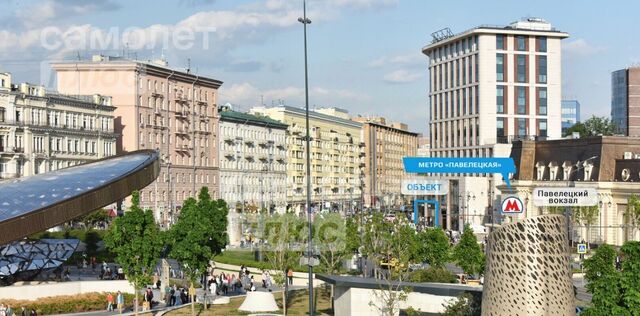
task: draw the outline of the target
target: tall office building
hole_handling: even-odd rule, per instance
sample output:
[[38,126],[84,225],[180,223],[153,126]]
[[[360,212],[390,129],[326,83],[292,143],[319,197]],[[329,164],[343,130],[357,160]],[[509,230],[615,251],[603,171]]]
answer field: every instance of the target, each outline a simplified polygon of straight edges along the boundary
[[127,152],[142,149],[154,149],[160,152],[162,160],[160,174],[156,181],[140,192],[140,200],[143,207],[154,209],[156,218],[162,225],[169,225],[175,218],[175,211],[179,209],[185,199],[196,196],[201,187],[206,186],[213,198],[219,198],[217,144],[218,116],[216,102],[218,88],[222,85],[221,81],[169,67],[165,61],[144,62],[116,57],[96,55],[91,60],[56,62],[51,65],[57,73],[57,87],[60,92],[68,94],[90,94],[97,93],[111,96],[115,110],[115,132],[122,135],[117,145],[118,152]]
[[[505,27],[479,26],[455,35],[448,29],[440,30],[432,34],[433,40],[421,50],[429,57],[430,85],[429,89],[430,113],[430,133],[431,155],[437,157],[509,157],[511,141],[519,139],[553,139],[561,137],[561,40],[567,38],[569,34],[556,30],[543,19],[531,18],[515,22]],[[461,183],[453,182],[450,195],[445,203],[446,223],[451,224],[452,214],[460,218],[460,227],[465,221],[479,226],[488,219],[483,217],[492,207],[491,202],[495,197],[495,184],[487,183],[488,177],[481,177],[484,181],[460,177]]]
[[567,129],[580,122],[580,104],[578,100],[562,100],[561,107],[561,121],[562,135],[565,135]]
[[[345,212],[350,211],[356,207],[362,199],[362,191],[361,178],[364,165],[362,161],[362,124],[351,120],[347,111],[336,108],[323,108],[309,111],[309,118],[311,142],[311,168],[312,206],[319,210],[329,210]],[[268,108],[264,107],[253,107],[249,113],[264,115],[288,125],[287,144],[287,209],[298,212],[304,211],[306,202],[306,156],[305,149],[306,145],[305,110],[288,106],[282,105]]]
[[418,148],[418,134],[409,131],[407,125],[402,123],[388,123],[384,117],[356,117],[352,119],[363,124],[364,158],[364,206],[376,209],[398,209],[398,206],[406,204],[401,193],[401,184],[404,174],[404,167],[402,158],[408,156],[416,156]]
[[113,130],[115,108],[111,104],[111,98],[99,95],[73,96],[63,95],[45,90],[43,86],[24,83],[16,85],[12,84],[11,75],[7,73],[0,73],[0,179],[23,177],[47,172],[115,155],[117,134]]
[[612,121],[618,128],[620,133],[629,136],[640,136],[640,67],[632,67],[615,71],[612,74],[612,88],[611,111],[611,117]]

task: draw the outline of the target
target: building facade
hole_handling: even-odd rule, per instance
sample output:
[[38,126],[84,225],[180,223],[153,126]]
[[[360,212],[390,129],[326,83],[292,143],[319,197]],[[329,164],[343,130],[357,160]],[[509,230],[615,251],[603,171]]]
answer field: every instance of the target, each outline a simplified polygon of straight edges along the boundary
[[117,135],[114,131],[114,115],[115,107],[111,106],[111,98],[99,95],[83,96],[68,96],[45,91],[45,87],[24,83],[13,86],[10,73],[1,73],[0,78],[1,83],[0,90],[0,179],[22,177],[44,173],[99,159],[116,154],[116,145]]
[[561,121],[562,135],[565,136],[567,129],[571,127],[577,123],[581,122],[580,113],[580,104],[578,100],[562,100],[561,107]]
[[196,196],[201,187],[207,186],[212,198],[219,198],[218,142],[217,90],[222,85],[221,81],[168,67],[166,61],[146,62],[106,56],[95,56],[89,61],[57,62],[51,65],[56,72],[58,90],[69,94],[98,93],[112,96],[116,119],[115,131],[123,136],[117,146],[117,152],[127,152],[142,149],[154,149],[160,151],[162,159],[160,175],[156,181],[140,192],[141,206],[154,209],[156,218],[165,227],[171,224],[185,199]]
[[[482,26],[454,35],[447,29],[433,33],[433,41],[423,48],[422,52],[429,57],[430,84],[429,89],[430,117],[429,121],[431,153],[432,157],[508,157],[510,150],[510,142],[519,139],[555,139],[561,137],[561,41],[569,35],[559,31],[543,20],[530,18],[523,21],[517,21],[505,27]],[[496,196],[495,185],[502,180],[488,175],[479,174],[444,177],[451,180],[450,194],[442,199],[445,228],[462,229],[465,222],[478,227],[486,222]]]
[[[362,204],[362,171],[363,165],[362,158],[363,146],[361,133],[363,124],[350,120],[347,111],[335,108],[326,108],[310,111],[309,116],[311,143],[311,165],[312,207],[317,211],[323,211],[327,210],[345,212],[351,211]],[[305,211],[306,193],[305,110],[283,105],[272,107],[254,107],[249,113],[264,115],[288,125],[287,146],[287,209],[299,212]]]
[[418,134],[408,131],[408,125],[400,123],[387,123],[385,118],[379,117],[368,118],[364,117],[357,117],[352,119],[363,124],[364,158],[364,206],[376,209],[396,209],[401,205],[407,204],[408,200],[404,199],[401,193],[401,185],[405,172],[402,158],[408,156],[416,156],[418,148]]
[[633,67],[614,71],[612,77],[611,117],[612,121],[617,127],[620,133],[626,136],[640,136],[640,67]]
[[540,141],[523,141],[514,143],[511,155],[515,162],[517,170],[511,181],[512,188],[525,204],[525,213],[514,218],[531,217],[552,212],[552,208],[533,205],[533,189],[541,187],[572,188],[592,188],[597,191],[598,199],[597,205],[598,211],[592,223],[573,221],[570,232],[574,242],[583,241],[594,243],[604,243],[621,246],[626,240],[638,240],[640,232],[626,214],[629,196],[640,192],[640,139],[631,137],[611,136],[598,136],[589,138]]

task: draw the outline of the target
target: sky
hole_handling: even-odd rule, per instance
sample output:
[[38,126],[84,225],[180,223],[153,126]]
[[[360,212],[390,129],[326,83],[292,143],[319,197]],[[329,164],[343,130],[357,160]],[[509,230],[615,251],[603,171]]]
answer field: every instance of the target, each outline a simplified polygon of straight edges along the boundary
[[[313,22],[307,26],[308,47],[310,107],[339,107],[364,116],[385,116],[388,120],[408,123],[412,131],[427,134],[428,112],[428,58],[421,54],[421,48],[430,42],[432,32],[447,27],[458,33],[482,24],[505,25],[525,17],[542,17],[571,36],[563,41],[563,98],[580,100],[583,120],[593,115],[610,116],[610,72],[640,63],[640,41],[636,40],[640,30],[636,14],[640,8],[640,2],[624,1],[535,1],[535,5],[528,1],[314,0],[307,0],[307,15]],[[232,103],[237,110],[245,111],[254,106],[280,104],[304,107],[303,26],[296,19],[302,15],[302,0],[233,1],[229,0],[157,0],[153,1],[89,0],[5,0],[0,17],[0,72],[12,72],[15,82],[41,83],[49,87],[56,86],[48,63],[55,60],[88,59],[93,54],[122,55],[143,60],[165,58],[170,66],[224,81],[219,93],[219,104]]]

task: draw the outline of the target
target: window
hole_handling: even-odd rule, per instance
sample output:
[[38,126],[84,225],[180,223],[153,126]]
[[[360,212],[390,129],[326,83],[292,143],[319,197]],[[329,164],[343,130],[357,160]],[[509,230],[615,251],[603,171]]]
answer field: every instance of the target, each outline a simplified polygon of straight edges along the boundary
[[547,83],[547,57],[545,56],[538,56],[538,83]]
[[496,100],[497,107],[496,112],[499,113],[504,113],[504,86],[497,86]]
[[505,118],[497,118],[496,125],[496,134],[498,138],[499,141],[500,139],[501,138],[506,137],[504,128]]
[[527,37],[525,36],[516,36],[516,50],[521,51],[526,51],[527,46],[526,43]]
[[496,80],[500,82],[504,82],[504,54],[497,54],[496,57]]
[[504,43],[505,45],[504,39],[504,35],[500,34],[497,34],[496,37],[496,49],[503,50],[504,50]]
[[538,121],[538,135],[541,137],[547,137],[547,120],[545,119],[543,119]]
[[516,87],[517,89],[517,114],[527,114],[526,107],[527,102],[526,101],[526,87]]
[[537,51],[540,52],[547,52],[547,38],[543,36],[537,38]]
[[464,115],[468,114],[467,113],[467,92],[466,94],[467,90],[468,89],[464,88],[462,90],[462,110]]
[[517,71],[516,79],[517,77],[517,82],[523,83],[527,82],[526,77],[526,56],[524,55],[516,55],[517,62],[517,66],[516,73]]
[[525,136],[526,134],[526,119],[524,118],[518,118],[517,120],[516,118],[517,126],[517,136]]
[[466,58],[465,58],[461,60],[460,70],[462,78],[462,82],[463,84],[467,84],[466,77],[466,64],[468,59]]
[[538,100],[538,114],[541,115],[547,115],[547,88],[541,87],[543,88],[538,88],[538,94],[537,98]]

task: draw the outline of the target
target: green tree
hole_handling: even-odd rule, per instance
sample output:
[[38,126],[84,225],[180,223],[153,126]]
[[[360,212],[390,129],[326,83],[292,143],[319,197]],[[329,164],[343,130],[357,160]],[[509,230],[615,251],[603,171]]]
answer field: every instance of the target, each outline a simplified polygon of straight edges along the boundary
[[[207,187],[201,187],[197,201],[191,197],[185,201],[177,221],[171,228],[169,232],[169,243],[170,249],[169,256],[181,263],[192,288],[201,275],[207,272],[210,262],[215,255],[220,253],[226,242],[227,206],[211,199]],[[195,315],[194,299],[192,296],[192,315]]]
[[593,307],[587,309],[584,314],[588,316],[595,315],[631,315],[623,304],[623,289],[621,285],[620,273],[615,268],[616,251],[609,245],[604,244],[597,248],[594,255],[584,261],[585,275],[585,279],[589,282],[586,286],[587,290],[592,294],[592,303]]
[[584,125],[588,135],[586,136],[599,136],[597,135],[609,136],[613,135],[618,132],[618,128],[609,118],[603,117],[597,117],[595,115],[585,121]]
[[471,294],[466,292],[461,294],[455,299],[449,301],[442,306],[446,309],[442,315],[447,316],[472,316],[481,315],[481,307],[478,300]]
[[578,207],[574,208],[573,214],[575,220],[578,224],[586,226],[586,241],[589,245],[590,228],[596,221],[598,217],[600,211],[599,206],[595,205],[593,206],[588,206]]
[[358,230],[358,226],[354,218],[355,217],[348,217],[345,224],[345,245],[346,251],[353,254],[357,252],[361,244],[361,240],[360,235]]
[[589,135],[586,128],[584,124],[580,122],[577,122],[566,130],[563,136],[569,136],[573,134],[575,132],[579,133],[580,137],[585,137],[589,136]]
[[463,233],[459,242],[453,249],[453,258],[458,266],[463,269],[464,272],[471,275],[481,273],[484,269],[484,265],[485,257],[481,247],[478,243],[475,235],[469,225],[465,225]]
[[105,209],[99,209],[86,215],[80,218],[79,221],[84,224],[86,228],[92,227],[94,225],[100,222],[106,222],[110,221],[111,217],[109,215],[108,211]]
[[139,206],[139,194],[137,190],[132,193],[132,206],[123,216],[116,219],[111,226],[104,238],[105,244],[109,250],[116,255],[116,262],[121,265],[129,281],[134,287],[136,291],[135,296],[135,312],[138,313],[138,290],[142,287],[150,282],[153,271],[161,252],[163,245],[162,235],[155,221],[151,211],[143,211]]
[[627,241],[621,248],[622,258],[621,287],[623,291],[623,302],[632,315],[640,315],[640,241]]
[[[294,250],[294,246],[299,245],[303,245],[305,240],[305,234],[309,234],[306,228],[306,223],[290,212],[285,214],[275,214],[264,219],[264,229],[261,233],[261,239],[265,240],[270,247],[265,256],[273,272],[272,277],[274,283],[281,287],[285,287],[286,283],[286,269],[294,265],[300,257],[300,252]],[[287,315],[287,294],[282,296],[283,308],[283,313]]]
[[449,259],[450,257],[450,245],[449,240],[444,231],[440,228],[430,228],[423,231],[417,235],[417,244],[419,247],[417,257],[420,262],[426,262],[431,266],[435,268],[442,268]]
[[92,230],[85,234],[85,237],[86,251],[89,256],[93,256],[97,254],[98,244],[100,240],[100,236],[99,235],[96,231]]
[[627,209],[624,214],[625,220],[627,224],[631,225],[632,236],[635,236],[637,228],[640,224],[640,199],[635,194],[631,194],[627,201]]

